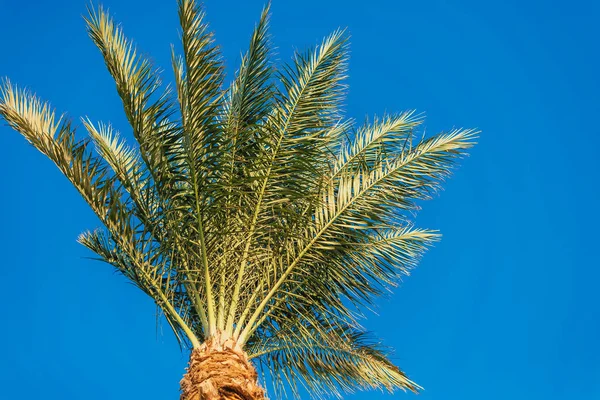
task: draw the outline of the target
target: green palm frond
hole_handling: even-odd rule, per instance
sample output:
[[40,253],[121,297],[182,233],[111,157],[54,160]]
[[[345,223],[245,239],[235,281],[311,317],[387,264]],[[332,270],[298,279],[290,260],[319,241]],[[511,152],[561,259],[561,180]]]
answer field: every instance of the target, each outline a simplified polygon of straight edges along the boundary
[[104,9],[91,10],[86,20],[89,35],[99,49],[115,85],[136,143],[130,146],[110,124],[81,119],[88,137],[78,140],[73,124],[31,93],[5,81],[0,86],[0,116],[57,166],[84,198],[105,228],[83,233],[78,240],[153,298],[180,342],[196,348],[211,337],[231,337],[273,376],[273,383],[282,390],[287,384],[295,395],[302,384],[316,397],[362,389],[419,390],[357,323],[363,312],[415,267],[424,251],[438,238],[437,232],[413,227],[412,218],[424,200],[430,199],[473,143],[478,132],[467,129],[456,129],[429,137],[419,135],[423,117],[411,111],[376,118],[358,128],[340,112],[346,89],[348,49],[346,33],[337,30],[312,50],[296,53],[291,63],[277,68],[272,62],[268,5],[263,11],[231,85],[224,85],[224,65],[202,9],[192,0],[178,0],[183,55],[173,49],[174,91],[164,88],[156,68],[138,50]]
[[259,365],[276,376],[275,387],[280,397],[285,397],[286,387],[298,398],[298,384],[304,386],[314,397],[321,398],[333,396],[341,397],[341,393],[350,393],[357,390],[380,389],[393,391],[396,387],[415,392],[422,388],[413,382],[397,367],[390,362],[386,353],[377,342],[373,341],[368,333],[359,328],[339,322],[333,323],[323,320],[313,320],[309,323],[297,324],[291,329],[283,329],[259,344],[249,347],[250,358],[259,360]]
[[[280,77],[284,91],[275,97],[276,102],[265,124],[264,131],[266,150],[256,157],[256,163],[251,168],[252,175],[259,176],[255,188],[256,197],[242,207],[252,210],[251,219],[247,221],[248,230],[235,288],[248,293],[250,298],[258,277],[270,274],[269,270],[263,271],[260,264],[255,262],[256,268],[250,276],[250,285],[245,284],[244,277],[249,260],[264,256],[261,251],[280,245],[273,241],[282,236],[277,232],[288,227],[276,226],[282,222],[281,213],[288,213],[281,203],[291,203],[294,208],[296,200],[313,201],[316,196],[315,173],[324,166],[326,145],[335,138],[326,134],[333,128],[335,122],[334,115],[342,95],[340,80],[344,77],[346,57],[345,47],[346,41],[340,32],[335,32],[313,51],[295,55],[294,68],[290,67]],[[240,334],[243,325],[241,319],[237,323],[235,334]],[[253,302],[248,301],[242,315],[247,314]],[[238,301],[234,295],[231,308],[234,312]],[[290,220],[299,216],[288,214]],[[264,267],[269,269],[273,266],[268,263]]]
[[[170,300],[170,289],[162,283],[162,275],[170,274],[171,266],[163,255],[152,250],[152,243],[148,244],[147,232],[138,230],[127,201],[123,199],[124,193],[116,183],[116,177],[110,174],[108,166],[102,159],[92,155],[87,140],[77,142],[71,124],[64,118],[57,118],[49,105],[25,90],[19,88],[6,81],[1,91],[0,113],[12,128],[18,131],[36,148],[54,162],[59,169],[71,182],[83,197],[107,229],[108,236],[95,233],[88,233],[81,236],[80,241],[106,261],[114,265],[139,287],[152,296],[168,318],[177,321],[179,329],[187,332],[190,341],[197,342],[190,328]],[[163,260],[161,268],[154,263],[159,259]]]
[[413,110],[396,115],[390,116],[385,116],[379,120],[376,119],[372,124],[366,124],[359,129],[341,150],[333,165],[333,178],[347,170],[361,165],[372,166],[386,156],[385,151],[389,154],[394,154],[400,152],[409,145],[412,139],[411,135],[414,129],[421,124],[422,120],[421,116],[416,116]]
[[[225,205],[231,229],[238,233],[244,231],[244,215],[236,204],[250,204],[253,191],[252,186],[257,180],[257,176],[249,172],[256,154],[265,154],[264,144],[261,133],[264,129],[263,125],[271,109],[274,96],[274,89],[271,81],[273,70],[269,60],[270,48],[268,33],[269,5],[263,11],[261,18],[252,35],[249,50],[242,59],[242,65],[229,91],[224,104],[225,112],[225,133],[222,145],[231,148],[225,155],[224,164],[229,166],[225,172],[224,181],[229,186]],[[220,294],[221,313],[219,313],[220,329],[232,331],[244,276],[245,266],[251,241],[247,240],[244,250],[245,255],[242,259],[239,272],[235,281],[234,291],[228,300],[230,304],[226,316],[225,293]],[[223,280],[227,279],[225,268],[222,273]]]
[[[271,45],[268,32],[269,24],[269,5],[263,10],[260,20],[253,33],[248,51],[242,58],[240,68],[227,93],[225,104],[226,113],[224,118],[228,133],[232,135],[232,139],[245,145],[250,138],[246,136],[252,133],[255,126],[269,114],[271,107],[273,86],[271,79],[274,72],[270,61]],[[241,139],[237,139],[237,135],[243,135]]]
[[205,220],[210,213],[213,184],[219,168],[216,158],[218,153],[214,151],[219,143],[219,134],[221,130],[217,119],[223,74],[223,70],[218,49],[214,45],[213,36],[204,20],[204,13],[194,1],[183,0],[179,2],[179,16],[182,29],[183,60],[176,62],[176,79],[181,116],[181,148],[178,156],[183,164],[183,170],[176,179],[179,183],[177,197],[182,200],[177,206],[183,213],[188,212],[195,222],[189,226],[190,230],[185,233],[187,249],[199,247],[199,251],[195,252],[199,257],[199,268],[202,272],[194,278],[194,284],[203,284],[204,300],[206,307],[206,331],[209,336],[216,331],[216,309],[212,278],[208,262],[210,250],[217,238],[207,225]]
[[96,10],[90,9],[89,16],[86,20],[89,36],[101,52],[108,70],[115,82],[118,93],[122,101],[126,116],[133,129],[133,133],[140,146],[140,153],[155,181],[155,185],[160,185],[162,181],[168,179],[168,175],[162,176],[169,169],[164,167],[165,160],[164,147],[168,142],[168,119],[172,114],[169,91],[158,94],[161,84],[158,72],[148,60],[139,55],[135,45],[125,37],[122,28],[115,23],[105,10],[100,7]]

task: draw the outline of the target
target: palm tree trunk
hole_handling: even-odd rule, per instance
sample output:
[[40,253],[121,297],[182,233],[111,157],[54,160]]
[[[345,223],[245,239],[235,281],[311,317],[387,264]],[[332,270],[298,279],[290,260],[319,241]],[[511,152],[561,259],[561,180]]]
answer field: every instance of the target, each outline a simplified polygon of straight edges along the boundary
[[221,340],[217,334],[217,337],[210,339],[192,351],[187,371],[180,383],[181,393],[180,400],[246,400],[265,399],[265,392],[258,384],[256,370],[250,362],[245,352],[237,345],[233,339]]

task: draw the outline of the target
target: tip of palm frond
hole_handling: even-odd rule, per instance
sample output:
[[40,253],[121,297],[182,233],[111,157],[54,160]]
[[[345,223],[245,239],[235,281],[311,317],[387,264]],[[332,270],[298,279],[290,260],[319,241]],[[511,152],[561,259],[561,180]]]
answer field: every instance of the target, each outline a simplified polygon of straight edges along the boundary
[[392,393],[396,390],[399,389],[405,392],[410,391],[414,393],[418,393],[424,389],[415,382],[409,379],[407,375],[399,368],[391,363],[387,366],[388,370],[385,373],[385,379],[382,379],[383,386],[388,392]]
[[7,77],[1,77],[0,80],[0,89],[6,87],[4,86],[9,86],[11,83],[10,79]]
[[270,14],[270,10],[272,5],[272,1],[270,0],[268,0],[264,6],[262,12],[262,14],[263,18],[267,18]]
[[93,233],[89,230],[87,230],[85,231],[80,233],[77,238],[76,241],[81,244],[84,244],[89,240],[90,236]]
[[481,132],[478,128],[460,128],[453,131],[456,138],[460,138],[462,144],[464,144],[464,148],[470,148],[477,144],[477,139],[479,139]]
[[424,390],[424,388],[407,378],[404,386],[402,389],[405,391],[410,391],[416,394],[420,393],[419,392]]
[[255,37],[257,36],[264,35],[268,37],[267,32],[269,25],[271,14],[270,9],[271,11],[271,0],[263,7],[259,21],[255,27]]
[[3,106],[6,102],[6,98],[8,97],[9,93],[13,91],[11,82],[7,77],[4,77],[0,78],[0,107],[4,107]]
[[97,5],[90,1],[86,7],[86,14],[82,16],[85,22],[88,32],[92,26],[97,26],[103,18],[107,17],[109,13],[109,10],[104,8],[101,4],[97,4]]
[[57,131],[64,121],[64,115],[56,116],[55,112],[49,103],[42,100],[27,88],[23,88],[13,84],[9,79],[4,79],[0,84],[0,115],[12,127],[23,135],[28,141],[32,142],[37,137],[52,137]]
[[393,393],[398,390],[402,390],[404,392],[411,392],[417,394],[425,389],[415,382],[409,379],[401,370],[397,369],[399,374],[394,378],[396,378],[394,383],[390,385],[385,387],[385,388],[389,393]]
[[15,95],[15,93],[20,89],[7,77],[2,77],[0,80],[0,102],[5,103],[6,103],[8,98]]
[[349,49],[349,42],[350,38],[349,29],[346,27],[339,27],[333,31],[329,36],[327,36],[325,40],[327,41],[331,40],[331,42],[340,42],[341,45],[346,53]]
[[409,233],[416,239],[428,245],[429,245],[440,240],[442,236],[441,232],[438,230],[416,229]]

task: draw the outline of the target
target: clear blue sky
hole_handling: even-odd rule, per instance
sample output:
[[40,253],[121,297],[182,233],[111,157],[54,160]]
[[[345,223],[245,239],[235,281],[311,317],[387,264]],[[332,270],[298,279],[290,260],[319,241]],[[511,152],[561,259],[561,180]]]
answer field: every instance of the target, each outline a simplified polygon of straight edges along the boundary
[[[500,399],[600,399],[600,311],[598,245],[600,110],[599,6],[593,1],[379,1],[306,0],[301,2],[274,0],[272,32],[281,58],[286,61],[294,48],[306,48],[339,26],[347,26],[353,38],[347,114],[361,120],[367,115],[415,108],[426,112],[428,133],[459,126],[481,128],[480,143],[435,200],[427,202],[417,221],[420,226],[440,229],[445,236],[401,286],[365,324],[397,352],[394,360],[426,389],[421,396],[398,393],[394,398],[461,400]],[[105,264],[85,259],[90,254],[74,241],[79,233],[98,224],[80,197],[56,169],[17,134],[4,126],[0,127],[0,252],[0,304],[4,305],[0,320],[0,399],[176,399],[185,361],[167,325],[156,330],[154,304]],[[100,56],[86,35],[82,19],[86,0],[29,1],[1,0],[0,74],[31,88],[74,117],[85,115],[126,128],[119,101]],[[104,0],[130,36],[169,73],[169,44],[178,41],[175,0]],[[207,13],[233,72],[264,1],[206,1]],[[349,395],[349,399],[378,399],[379,393]]]

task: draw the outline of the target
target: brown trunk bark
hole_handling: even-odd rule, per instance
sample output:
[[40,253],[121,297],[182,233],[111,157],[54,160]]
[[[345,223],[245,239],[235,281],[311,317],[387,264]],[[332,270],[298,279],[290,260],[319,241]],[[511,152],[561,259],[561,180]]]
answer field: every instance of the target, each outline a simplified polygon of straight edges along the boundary
[[193,349],[187,371],[180,383],[181,391],[180,400],[246,400],[265,399],[265,392],[258,384],[258,376],[254,367],[249,361],[245,352],[231,339],[221,341],[218,337],[210,339],[199,348]]

